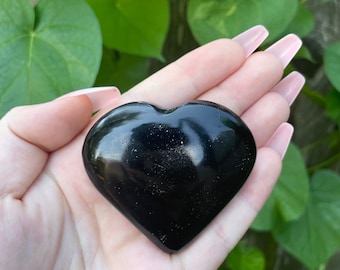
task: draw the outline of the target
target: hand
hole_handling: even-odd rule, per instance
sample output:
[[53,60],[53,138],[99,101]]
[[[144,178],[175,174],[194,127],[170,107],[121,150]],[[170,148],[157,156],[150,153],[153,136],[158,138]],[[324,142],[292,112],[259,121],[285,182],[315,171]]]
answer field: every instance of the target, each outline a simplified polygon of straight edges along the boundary
[[[0,120],[0,269],[216,269],[246,231],[268,197],[280,173],[281,162],[293,132],[292,125],[285,123],[289,115],[289,107],[302,87],[305,79],[295,71],[280,81],[284,68],[295,54],[302,42],[294,35],[288,35],[265,51],[253,53],[268,34],[262,26],[257,26],[231,40],[226,39],[218,40],[194,50],[150,77],[121,96],[114,88],[90,89],[73,93],[48,103],[15,108]],[[192,243],[176,255],[164,253],[146,238],[109,203],[98,192],[87,177],[82,163],[81,150],[84,139],[90,127],[98,117],[116,106],[133,101],[146,101],[164,107],[172,107],[194,99],[203,99],[222,104],[241,116],[253,133],[258,149],[256,163],[248,180],[235,197],[213,221]],[[92,112],[99,109],[99,113],[91,120]]]

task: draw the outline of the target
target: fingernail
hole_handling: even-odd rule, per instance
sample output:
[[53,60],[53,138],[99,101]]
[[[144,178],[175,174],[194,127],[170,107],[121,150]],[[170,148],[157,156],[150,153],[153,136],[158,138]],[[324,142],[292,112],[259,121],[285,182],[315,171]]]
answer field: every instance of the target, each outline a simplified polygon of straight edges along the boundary
[[284,67],[286,67],[298,51],[300,48],[302,44],[302,42],[299,37],[293,34],[289,34],[278,41],[271,46],[267,49],[266,48],[266,52],[269,52],[277,56],[281,61]]
[[266,144],[267,147],[271,148],[277,152],[281,158],[282,159],[283,159],[287,150],[293,134],[294,130],[293,126],[288,123],[283,123],[275,132],[273,135]]
[[83,95],[87,95],[91,101],[93,107],[93,111],[97,111],[107,106],[111,105],[113,100],[120,96],[120,92],[119,92],[118,88],[111,86],[109,87],[96,87],[84,89],[79,90],[68,93],[58,98],[58,99],[66,97],[69,97]]
[[265,27],[261,25],[257,25],[249,29],[244,32],[233,38],[233,40],[237,41],[240,45],[242,45],[246,53],[246,57],[247,57],[256,50],[261,43],[265,40],[268,35],[268,31]]
[[288,75],[283,79],[273,88],[273,92],[279,93],[281,95],[286,99],[289,105],[292,105],[296,98],[300,92],[305,82],[305,78],[298,72],[294,71]]

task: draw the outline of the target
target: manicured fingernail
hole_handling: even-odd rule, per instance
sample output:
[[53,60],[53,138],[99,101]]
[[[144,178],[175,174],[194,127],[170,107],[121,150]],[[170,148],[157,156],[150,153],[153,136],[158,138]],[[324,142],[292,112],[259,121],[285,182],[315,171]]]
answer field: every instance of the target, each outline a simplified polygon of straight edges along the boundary
[[268,31],[265,27],[261,25],[257,25],[249,29],[235,37],[233,39],[243,46],[244,49],[246,53],[246,57],[247,57],[256,50],[261,43],[265,40],[268,35]]
[[271,148],[277,152],[281,158],[282,159],[283,159],[287,150],[293,134],[294,130],[293,126],[288,123],[283,123],[275,132],[273,135],[266,144],[266,146]]
[[283,66],[286,67],[298,51],[300,48],[302,44],[302,42],[299,37],[293,34],[289,34],[278,41],[268,48],[266,51],[272,53],[278,57],[281,61]]
[[298,72],[294,71],[288,75],[283,79],[273,88],[273,92],[279,93],[281,95],[286,99],[289,105],[291,105],[294,101],[300,92],[305,82],[305,78]]
[[60,97],[59,98],[69,97],[83,95],[87,95],[91,101],[93,107],[93,111],[97,111],[111,104],[113,100],[120,96],[120,92],[119,92],[118,88],[110,86],[111,87],[96,87],[78,90],[73,92],[71,92]]

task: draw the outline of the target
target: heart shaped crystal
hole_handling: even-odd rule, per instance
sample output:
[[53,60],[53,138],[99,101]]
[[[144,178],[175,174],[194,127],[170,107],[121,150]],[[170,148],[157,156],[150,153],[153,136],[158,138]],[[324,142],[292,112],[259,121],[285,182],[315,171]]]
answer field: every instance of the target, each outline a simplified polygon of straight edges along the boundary
[[129,103],[112,110],[99,119],[89,132],[84,142],[83,153],[84,164],[89,177],[97,189],[138,228],[158,246],[168,252],[176,252],[196,237],[236,194],[248,177],[254,164],[256,155],[256,146],[251,132],[239,117],[224,107],[207,101],[195,101],[167,111],[143,102]]

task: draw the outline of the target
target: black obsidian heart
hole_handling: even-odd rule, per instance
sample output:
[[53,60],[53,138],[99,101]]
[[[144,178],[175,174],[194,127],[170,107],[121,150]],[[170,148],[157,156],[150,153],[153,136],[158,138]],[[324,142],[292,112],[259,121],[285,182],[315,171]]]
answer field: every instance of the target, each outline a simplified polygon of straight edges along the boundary
[[256,155],[256,146],[251,132],[238,116],[222,106],[207,101],[195,101],[170,110],[163,110],[149,104],[140,102],[126,104],[111,111],[102,117],[91,129],[84,142],[83,153],[84,164],[89,177],[98,190],[137,227],[158,246],[168,252],[176,252],[197,236],[234,196],[246,180],[252,169]]

